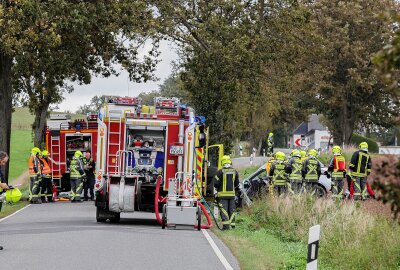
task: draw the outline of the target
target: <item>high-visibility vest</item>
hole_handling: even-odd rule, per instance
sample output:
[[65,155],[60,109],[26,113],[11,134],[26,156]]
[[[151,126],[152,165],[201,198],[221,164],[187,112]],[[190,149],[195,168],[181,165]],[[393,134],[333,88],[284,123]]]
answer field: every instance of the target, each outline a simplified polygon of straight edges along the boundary
[[306,163],[306,171],[305,178],[306,180],[310,180],[317,181],[318,179],[318,171],[317,173],[318,165],[318,160],[317,160],[314,158],[309,158],[305,161]]
[[221,189],[217,194],[219,198],[230,198],[235,197],[235,185],[236,175],[237,173],[235,169],[229,168],[227,169],[222,169],[222,182],[220,178],[221,184]]
[[290,175],[289,174],[289,179],[292,180],[301,180],[302,178],[302,171],[303,163],[301,159],[296,157],[292,159],[291,163],[292,171]]
[[286,166],[284,162],[279,161],[275,163],[274,162],[273,167],[274,169],[272,177],[272,181],[274,185],[285,185],[287,181]]
[[[36,174],[40,173],[40,167],[39,163],[40,163],[38,159],[35,155],[31,155],[28,162],[29,168],[29,174],[32,175],[38,175]],[[37,170],[37,172],[35,172],[35,167]]]
[[332,178],[342,178],[344,177],[345,165],[345,158],[341,155],[337,155],[333,157],[333,166],[334,166],[332,174]]
[[353,155],[357,155],[356,157],[357,161],[357,164],[353,164],[353,159],[352,157],[352,162],[349,166],[351,170],[352,170],[351,175],[357,177],[366,177],[371,170],[371,169],[368,168],[368,164],[370,161],[370,155],[367,153],[362,151],[358,151],[353,154]]
[[52,172],[50,167],[46,159],[45,158],[41,158],[39,159],[43,162],[42,169],[41,173],[46,175],[50,175]]
[[82,176],[80,172],[78,171],[83,170],[83,168],[82,161],[79,159],[74,157],[71,162],[70,165],[70,178],[76,179],[81,177]]

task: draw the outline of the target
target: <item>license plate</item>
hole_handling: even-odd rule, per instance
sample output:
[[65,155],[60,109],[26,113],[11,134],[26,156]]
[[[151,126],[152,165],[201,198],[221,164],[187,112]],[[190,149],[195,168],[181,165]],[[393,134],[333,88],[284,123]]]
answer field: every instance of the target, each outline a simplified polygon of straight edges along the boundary
[[183,155],[184,153],[184,149],[183,145],[171,145],[170,148],[170,154],[173,155]]

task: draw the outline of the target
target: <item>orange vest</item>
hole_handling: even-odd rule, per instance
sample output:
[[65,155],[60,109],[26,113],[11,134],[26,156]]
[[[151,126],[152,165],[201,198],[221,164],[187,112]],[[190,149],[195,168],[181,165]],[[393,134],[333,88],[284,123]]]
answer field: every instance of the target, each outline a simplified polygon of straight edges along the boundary
[[34,168],[36,167],[38,171],[39,174],[40,172],[40,166],[38,158],[35,156],[31,155],[31,158],[30,156],[28,164],[29,166],[29,173],[30,175],[34,175],[38,174],[36,173]]
[[42,174],[48,175],[52,173],[51,169],[47,161],[45,161],[47,160],[43,158],[39,159],[43,162],[42,170]]

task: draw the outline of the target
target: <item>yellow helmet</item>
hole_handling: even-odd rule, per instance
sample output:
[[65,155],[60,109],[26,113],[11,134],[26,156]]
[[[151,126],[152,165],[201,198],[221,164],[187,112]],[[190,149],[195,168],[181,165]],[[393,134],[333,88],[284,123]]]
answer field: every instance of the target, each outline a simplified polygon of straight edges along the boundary
[[301,157],[300,152],[299,150],[295,149],[291,152],[290,157]]
[[272,137],[273,135],[273,133],[271,131],[269,134],[269,137]]
[[221,165],[223,166],[227,164],[232,164],[232,162],[230,156],[226,155],[224,155],[221,160]]
[[74,157],[79,158],[83,157],[83,153],[81,151],[77,151],[74,153]]
[[312,156],[316,158],[318,155],[318,154],[317,150],[313,149],[310,149],[308,152],[308,156]]
[[48,157],[49,156],[49,152],[46,150],[44,150],[40,153],[42,153],[43,157]]
[[7,190],[5,196],[6,202],[13,203],[15,203],[21,200],[22,195],[21,191],[17,188],[15,188]]
[[303,150],[300,150],[302,151],[298,151],[300,152],[300,156],[303,158],[307,156],[307,152]]
[[361,142],[359,146],[359,148],[360,150],[368,152],[368,143],[366,142]]
[[284,161],[286,157],[285,154],[285,153],[279,151],[279,153],[278,151],[275,155],[275,159],[278,160]]
[[334,147],[333,145],[332,152],[334,154],[341,154],[342,151],[340,146],[335,145]]
[[34,147],[33,149],[32,147],[31,153],[32,155],[36,155],[41,153],[40,149],[38,147]]

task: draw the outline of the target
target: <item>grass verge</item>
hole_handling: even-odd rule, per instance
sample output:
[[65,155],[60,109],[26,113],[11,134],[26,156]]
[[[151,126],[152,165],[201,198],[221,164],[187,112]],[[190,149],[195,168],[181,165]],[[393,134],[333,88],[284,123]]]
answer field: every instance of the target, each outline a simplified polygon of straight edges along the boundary
[[321,234],[319,254],[319,269],[400,269],[400,226],[388,218],[380,215],[374,215],[365,210],[361,204],[351,202],[337,203],[328,199],[316,199],[303,196],[280,198],[265,198],[255,202],[251,208],[243,209],[238,217],[236,229],[226,232],[215,232],[230,248],[239,261],[242,269],[305,269],[306,261],[308,228],[316,224],[321,224]]
[[20,202],[12,204],[3,204],[0,214],[0,219],[5,217],[15,212],[29,204],[29,202],[25,201],[20,201]]

